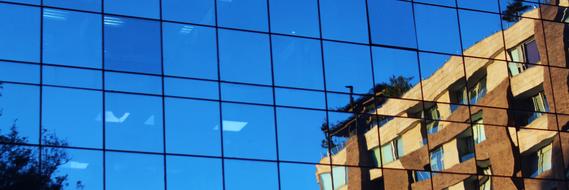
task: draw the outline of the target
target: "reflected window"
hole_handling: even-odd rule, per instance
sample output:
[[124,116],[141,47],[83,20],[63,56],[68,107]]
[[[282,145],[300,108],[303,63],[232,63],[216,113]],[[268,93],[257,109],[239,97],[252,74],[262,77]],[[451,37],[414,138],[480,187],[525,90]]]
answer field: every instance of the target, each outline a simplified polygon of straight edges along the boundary
[[437,106],[433,106],[429,108],[428,108],[426,112],[423,112],[423,118],[427,119],[426,120],[426,124],[427,134],[433,134],[438,132],[439,131],[439,127],[440,113]]
[[484,113],[480,112],[472,116],[473,122],[472,126],[473,134],[473,139],[476,145],[486,140],[486,136],[484,122],[482,117]]
[[184,0],[162,0],[163,19],[168,20],[198,24],[213,25],[215,24],[215,0],[194,0],[190,1]]
[[542,115],[545,113],[543,112],[549,112],[549,105],[548,105],[546,97],[543,91],[531,97],[532,102],[533,106],[534,113],[531,118],[537,118]]
[[320,42],[316,40],[272,35],[272,49],[275,79],[275,85],[282,86],[305,88],[322,90],[324,85],[323,79],[322,62],[322,55]]
[[104,13],[108,13],[140,17],[152,18],[156,19],[160,18],[160,0],[104,0]]
[[386,144],[382,145],[381,148],[382,162],[384,165],[392,162],[398,159],[403,156],[404,156],[404,149],[403,140],[401,136],[397,137]]
[[157,190],[164,189],[164,158],[160,155],[127,153],[107,152],[105,157],[106,161],[106,168],[105,172],[106,178],[106,189],[113,190],[136,189],[150,189]]
[[475,143],[473,135],[473,131],[472,131],[468,129],[461,134],[457,137],[457,148],[458,152],[459,160],[461,163],[470,159],[474,158],[474,149]]
[[272,85],[271,84],[271,73],[270,52],[268,35],[246,32],[227,30],[219,30],[219,54],[220,64],[221,80],[229,81]]
[[534,39],[530,39],[508,50],[509,60],[512,62],[508,62],[508,66],[511,76],[515,76],[528,69],[535,66],[531,64],[540,64],[540,56],[537,45]]
[[271,32],[293,35],[315,37],[319,37],[318,1],[312,0],[270,0],[270,6]]
[[[92,190],[103,189],[103,159],[102,152],[98,151],[86,150],[68,149],[48,148],[44,147],[43,149],[45,153],[50,152],[59,152],[67,155],[68,160],[57,167],[52,175],[52,181],[57,181],[57,176],[66,176],[62,189],[71,189]],[[47,154],[42,154],[44,161],[54,158],[47,158]]]
[[432,171],[440,171],[444,170],[443,158],[443,147],[438,147],[440,148],[437,148],[430,153],[430,166]]
[[102,59],[101,53],[102,49],[101,38],[102,38],[101,19],[101,15],[55,9],[44,9],[43,14],[43,52],[44,62],[55,64],[75,66],[95,68],[100,68]]
[[546,145],[534,152],[524,156],[523,160],[524,164],[525,167],[523,168],[525,173],[524,174],[528,177],[537,177],[544,172],[552,169],[552,143],[548,143],[550,144]]
[[145,20],[121,17],[105,16],[104,21],[104,28],[105,36],[104,40],[105,62],[105,69],[124,71],[137,72],[156,74],[161,74],[160,31],[160,22]]
[[100,12],[101,10],[101,4],[103,0],[75,0],[71,1],[67,0],[43,0],[43,4],[49,6],[59,7],[63,8],[80,10]]
[[37,84],[40,80],[40,69],[39,65],[33,64],[26,64],[11,62],[0,61],[0,81],[22,82],[27,83],[33,83]]
[[261,159],[276,159],[276,147],[274,119],[273,107],[234,104],[228,103],[222,103],[222,115],[223,117],[221,130],[223,131],[224,155],[230,157],[250,158]]
[[371,67],[370,52],[369,47],[365,46],[351,44],[332,42],[324,42],[324,52],[326,79],[326,86],[328,91],[345,92],[350,92],[346,86],[353,86],[354,93],[361,93],[359,94],[369,93],[373,86]]
[[427,171],[424,171],[416,170],[414,171],[413,172],[413,181],[415,182],[419,182],[423,181],[428,180],[431,178],[431,173]]
[[486,95],[486,76],[483,76],[483,78],[477,81],[468,89],[470,97],[470,104],[475,104]]
[[252,161],[236,160],[224,159],[225,164],[224,167],[225,183],[226,189],[233,189],[237,190],[246,189],[250,189],[252,186],[256,189],[271,190],[275,190],[279,189],[278,184],[278,172],[276,163],[270,162]]
[[223,190],[222,169],[222,160],[215,158],[204,158],[180,156],[167,156],[166,164],[167,162],[167,185],[168,189],[177,190],[189,189],[212,190]]
[[347,184],[348,180],[348,167],[342,166],[334,166],[332,167],[332,171],[333,185],[335,190],[346,189],[345,187],[349,184]]
[[[40,9],[35,7],[27,6],[15,5],[0,3],[0,23],[2,23],[2,28],[0,31],[0,53],[0,59],[16,60],[21,61],[39,62],[40,50]],[[21,2],[21,0],[17,0],[16,2]]]
[[166,120],[166,148],[169,153],[173,153],[199,155],[217,156],[221,156],[221,145],[219,113],[219,103],[215,102],[173,98],[167,98],[165,102]]
[[20,135],[18,136],[27,138],[29,144],[38,144],[39,136],[39,102],[40,98],[39,93],[39,87],[35,86],[10,84],[0,82],[0,134],[10,134],[12,127]]
[[327,140],[326,134],[321,127],[325,124],[326,118],[325,112],[319,111],[299,109],[277,108],[277,118],[279,149],[279,160],[315,163],[319,163],[321,158],[326,155],[328,155],[328,149],[321,144]]
[[54,135],[61,139],[65,139],[66,143],[70,146],[79,147],[102,148],[102,93],[98,91],[83,90],[49,87],[43,87],[42,126],[45,130],[44,139]]
[[162,152],[163,148],[162,133],[162,101],[160,97],[137,95],[132,95],[116,93],[106,93],[106,108],[105,112],[106,132],[106,144],[107,148],[112,149],[159,152]]
[[320,13],[322,28],[322,38],[329,39],[365,43],[369,43],[368,34],[368,27],[366,11],[366,2],[363,0],[354,0],[350,1],[338,0],[328,0],[324,1],[320,1]]
[[418,45],[421,50],[433,51],[442,53],[455,54],[461,54],[460,40],[458,27],[457,14],[455,9],[446,8],[434,6],[415,4],[415,7],[417,30]]
[[332,183],[332,179],[331,173],[323,173],[319,175],[320,180],[320,185],[322,190],[333,190]]
[[215,29],[207,27],[170,23],[163,23],[163,42],[164,64],[164,72],[167,75],[209,79],[217,80],[217,55]]
[[392,0],[372,0],[368,1],[370,22],[372,43],[377,44],[396,46],[412,48],[417,48],[413,14],[413,10],[411,2]]
[[232,28],[236,28],[250,30],[261,31],[265,32],[268,31],[268,21],[267,0],[249,0],[245,1],[241,0],[217,0],[217,10],[219,26]]

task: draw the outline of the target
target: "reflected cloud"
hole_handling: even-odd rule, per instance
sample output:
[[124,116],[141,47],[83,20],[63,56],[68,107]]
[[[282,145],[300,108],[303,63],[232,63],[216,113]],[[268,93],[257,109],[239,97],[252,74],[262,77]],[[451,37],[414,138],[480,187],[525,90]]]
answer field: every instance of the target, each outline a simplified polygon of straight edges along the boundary
[[43,16],[44,18],[56,20],[67,20],[66,12],[57,10],[51,9],[44,9]]
[[[237,121],[223,120],[222,124],[223,126],[223,131],[234,132],[240,132],[248,123],[249,122]],[[216,125],[214,128],[214,130],[219,130],[219,125]]]
[[86,169],[89,165],[89,163],[80,162],[74,161],[69,161],[69,162],[63,165],[62,167],[64,168],[77,169],[82,170]]
[[119,26],[125,23],[124,22],[122,19],[116,17],[112,17],[106,16],[104,18],[104,23],[105,25],[114,26]]
[[[105,115],[106,122],[115,123],[122,123],[130,116],[130,112],[125,112],[120,118],[116,116],[115,115],[112,111],[107,111],[106,110]],[[99,114],[95,120],[97,121],[101,121],[102,119],[101,115]]]

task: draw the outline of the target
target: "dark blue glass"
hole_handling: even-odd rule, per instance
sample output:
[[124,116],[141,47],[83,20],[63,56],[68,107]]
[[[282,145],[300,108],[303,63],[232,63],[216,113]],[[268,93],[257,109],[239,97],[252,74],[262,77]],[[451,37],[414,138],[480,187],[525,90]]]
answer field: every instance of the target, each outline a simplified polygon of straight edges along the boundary
[[328,39],[365,43],[369,43],[368,34],[368,27],[366,11],[366,4],[365,0],[353,0],[349,1],[341,0],[324,0],[320,2],[320,12],[322,28],[322,37]]
[[460,40],[458,26],[457,13],[455,9],[433,6],[427,5],[415,4],[415,14],[417,29],[418,47],[422,50],[432,51],[451,54],[461,54]]
[[272,160],[276,159],[276,147],[274,119],[273,107],[235,104],[229,103],[222,103],[222,123],[224,150],[224,155],[228,157],[234,157],[260,159],[268,159]]
[[155,94],[159,95],[162,94],[162,80],[159,76],[154,76],[134,74],[130,74],[114,72],[105,72],[105,89],[108,90],[117,91],[130,92],[150,94]]
[[101,68],[102,57],[101,53],[102,49],[102,36],[101,15],[54,9],[44,9],[43,16],[44,20],[43,29],[43,60],[47,63],[94,68]]
[[369,46],[332,42],[324,42],[324,54],[326,77],[326,86],[328,91],[345,92],[349,92],[349,89],[345,86],[353,86],[354,93],[369,93],[373,86],[372,69]]
[[164,159],[162,155],[142,154],[127,153],[107,152],[105,157],[106,161],[105,180],[106,184],[105,185],[107,190],[141,189],[148,189],[157,190],[164,189]]
[[132,95],[116,93],[105,93],[106,103],[105,117],[106,127],[106,148],[110,149],[129,150],[140,151],[159,152],[163,152],[163,145],[162,134],[163,130],[162,113],[162,101],[160,97],[137,95]]
[[[61,176],[66,176],[64,183],[66,185],[61,189],[99,190],[103,188],[103,153],[100,151],[69,149],[49,148],[44,146],[43,150],[49,152],[53,151],[64,152],[69,160],[58,166],[52,176],[52,180],[57,180],[56,177]],[[52,159],[54,158],[47,158],[46,154],[42,154],[44,160]]]
[[7,2],[23,3],[27,4],[40,5],[41,0],[1,0]]
[[52,66],[43,66],[43,71],[42,76],[43,80],[43,84],[63,86],[70,87],[75,87],[97,89],[102,89],[102,71],[98,70],[81,69],[73,68],[62,67]]
[[315,0],[270,0],[271,32],[292,35],[315,37],[319,37],[318,2]]
[[223,190],[222,164],[222,160],[215,158],[202,158],[194,157],[172,156],[167,156],[167,185],[169,190],[185,190],[189,189],[212,190]]
[[40,9],[35,7],[28,6],[14,5],[0,3],[0,23],[2,23],[2,28],[0,31],[0,59],[5,59],[22,61],[39,62],[40,54]]
[[216,82],[198,80],[184,79],[176,78],[172,78],[166,77],[168,78],[164,78],[165,85],[165,95],[183,97],[197,98],[219,100],[218,85],[220,85]]
[[279,88],[275,89],[276,100],[276,104],[279,105],[298,107],[310,108],[319,109],[325,109],[326,105],[325,97],[323,92],[291,89]]
[[409,2],[394,0],[368,0],[369,7],[370,21],[372,43],[377,44],[388,45],[412,48],[417,48],[412,4]]
[[326,114],[324,111],[320,111],[297,109],[277,108],[277,116],[279,155],[280,160],[315,163],[319,163],[323,155],[328,155],[328,149],[323,147],[322,146],[322,142],[327,138],[327,134],[322,131],[321,126],[326,123]]
[[39,83],[40,69],[39,65],[33,64],[26,64],[11,62],[0,61],[0,81],[22,82],[27,83]]
[[217,7],[218,25],[224,27],[244,29],[248,30],[263,31],[268,31],[268,21],[267,17],[268,13],[267,8],[267,0],[217,0]]
[[96,148],[102,148],[102,97],[101,91],[79,90],[62,88],[48,87],[44,87],[42,97],[42,127],[48,135],[57,135],[58,138],[65,139],[69,146]]
[[250,103],[267,104],[273,104],[273,93],[272,88],[268,87],[257,86],[249,85],[242,85],[226,83],[221,83],[221,91],[222,93],[221,98],[223,101],[240,102]]
[[[390,97],[402,97],[404,92],[406,92],[410,90],[418,84],[420,80],[418,57],[417,53],[418,52],[391,48],[373,47],[372,51],[373,55],[374,73],[374,78],[376,85],[376,93],[380,92],[384,95]],[[399,84],[404,84],[405,88],[400,88],[401,93],[392,93],[387,91],[387,89]],[[420,93],[418,96],[412,97],[406,97],[409,98],[421,99]],[[415,91],[420,91],[420,88]],[[405,83],[398,83],[403,82]]]
[[184,0],[162,0],[163,19],[168,20],[183,22],[199,24],[211,25],[215,25],[215,0],[190,0],[192,1]]
[[465,8],[478,10],[487,11],[498,13],[499,11],[498,5],[498,1],[494,0],[480,0],[476,1],[468,0],[457,0],[458,6],[461,8]]
[[248,189],[255,186],[255,189],[272,190],[279,190],[278,181],[278,175],[277,164],[272,162],[247,161],[241,160],[234,160],[224,159],[225,165],[225,182],[227,190],[237,190]]
[[166,146],[167,152],[172,153],[198,155],[221,156],[221,141],[220,122],[219,103],[211,101],[203,101],[174,98],[167,98],[165,102],[166,120]]
[[103,0],[75,0],[71,1],[67,0],[43,0],[43,4],[48,6],[61,7],[61,8],[74,9],[87,11],[91,11],[100,12],[101,10],[101,1]]
[[199,78],[210,79],[217,80],[217,59],[216,34],[214,28],[204,27],[191,25],[168,23],[163,23],[163,40],[164,62],[164,72],[166,75]]
[[322,62],[322,53],[319,41],[307,39],[281,36],[272,36],[272,48],[275,79],[275,85],[280,86],[296,87],[301,88],[317,89],[322,90],[324,85],[323,79]]
[[105,37],[104,41],[105,47],[105,69],[157,74],[161,74],[160,28],[160,22],[120,17],[105,16],[104,21],[105,29],[104,27]]
[[418,2],[432,4],[436,5],[451,6],[456,6],[456,4],[455,0],[414,0],[412,1]]
[[[319,165],[316,166],[312,164],[302,164],[284,163],[280,163],[279,168],[280,166],[280,178],[281,190],[295,190],[299,189],[308,190],[321,190],[320,184],[315,182],[315,176],[318,167],[325,168],[329,168],[329,166]],[[325,182],[320,181],[321,184]],[[323,190],[328,190],[324,188],[323,188]]]
[[268,35],[262,34],[228,30],[219,30],[219,49],[221,80],[227,81],[251,83],[271,85],[271,69],[269,41]]
[[117,14],[124,15],[139,17],[153,18],[157,19],[160,18],[160,0],[104,0],[104,12],[107,13]]
[[0,117],[0,134],[6,134],[10,133],[11,128],[14,128],[20,137],[27,138],[27,143],[38,144],[39,140],[39,102],[40,98],[39,93],[39,87],[35,86],[0,83],[0,109],[2,114]]

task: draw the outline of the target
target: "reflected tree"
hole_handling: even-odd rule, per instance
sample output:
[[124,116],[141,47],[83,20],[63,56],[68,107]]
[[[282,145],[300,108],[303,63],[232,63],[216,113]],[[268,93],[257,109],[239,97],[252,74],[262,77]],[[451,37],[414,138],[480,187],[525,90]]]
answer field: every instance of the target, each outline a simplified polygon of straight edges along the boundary
[[509,3],[504,11],[502,11],[502,18],[504,21],[511,22],[516,22],[520,20],[520,17],[523,12],[531,8],[531,6],[523,4],[523,0],[513,0],[513,1]]

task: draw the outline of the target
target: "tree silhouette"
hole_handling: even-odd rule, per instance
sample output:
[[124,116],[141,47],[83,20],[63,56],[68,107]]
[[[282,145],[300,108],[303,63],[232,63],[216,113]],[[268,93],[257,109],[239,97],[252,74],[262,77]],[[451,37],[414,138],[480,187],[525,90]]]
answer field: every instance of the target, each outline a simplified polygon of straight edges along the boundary
[[[5,133],[0,129],[0,189],[5,190],[59,190],[68,185],[67,182],[67,175],[55,175],[57,168],[68,162],[70,158],[68,154],[62,149],[47,147],[42,148],[39,152],[37,148],[33,148],[24,145],[29,143],[27,138],[19,135],[16,125],[17,119],[12,122],[9,132]],[[46,134],[44,130],[42,143],[57,146],[67,146],[66,142],[58,139],[54,134]],[[1,90],[4,88],[0,82],[0,98],[2,95]],[[78,189],[81,189],[82,185],[79,181],[81,186],[77,185]],[[0,109],[0,117],[2,117],[2,109]],[[38,159],[40,155],[41,150],[41,159]]]
[[515,22],[519,21],[521,13],[531,8],[531,6],[523,4],[523,0],[513,0],[513,1],[509,3],[504,11],[502,11],[502,19],[509,22]]

